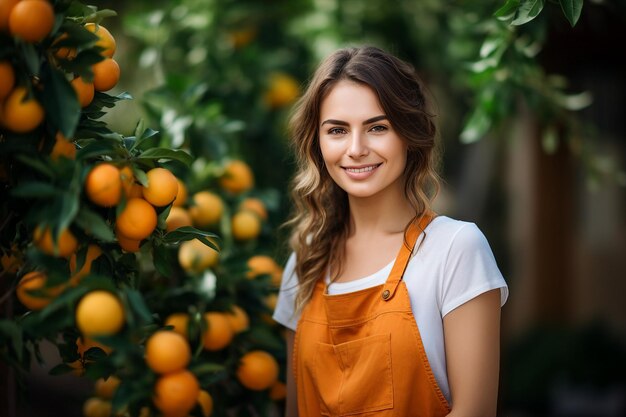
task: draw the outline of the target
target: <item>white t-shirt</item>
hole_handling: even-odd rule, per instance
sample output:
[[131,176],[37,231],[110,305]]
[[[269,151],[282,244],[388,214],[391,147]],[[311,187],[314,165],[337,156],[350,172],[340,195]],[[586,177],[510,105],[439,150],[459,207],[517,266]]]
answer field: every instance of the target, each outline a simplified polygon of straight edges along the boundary
[[[416,320],[427,356],[435,377],[446,399],[450,402],[450,392],[447,377],[444,342],[443,317],[456,308],[483,293],[493,289],[500,288],[502,306],[508,297],[508,287],[497,265],[490,247],[484,235],[475,224],[452,219],[444,216],[438,216],[428,226],[422,234],[416,243],[414,253],[405,271],[403,279],[407,287],[414,316]],[[273,316],[274,320],[295,331],[299,317],[294,316],[294,303],[298,282],[295,272],[295,257],[293,253],[286,264],[276,307]],[[347,293],[382,284],[386,281],[393,265],[393,261],[373,275],[347,282],[331,283],[328,288],[329,295]]]

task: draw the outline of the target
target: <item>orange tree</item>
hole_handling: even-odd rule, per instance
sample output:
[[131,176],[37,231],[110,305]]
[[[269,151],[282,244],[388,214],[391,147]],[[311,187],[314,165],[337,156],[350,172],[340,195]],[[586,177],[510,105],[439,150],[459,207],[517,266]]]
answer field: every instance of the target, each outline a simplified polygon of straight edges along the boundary
[[[103,20],[116,14],[74,1],[23,0],[19,2],[0,0],[0,194],[1,303],[9,314],[0,321],[0,357],[24,378],[33,358],[39,360],[43,340],[57,346],[62,361],[50,371],[54,374],[70,372],[96,381],[94,397],[85,401],[84,415],[109,414],[111,410],[124,415],[207,415],[238,407],[265,415],[276,399],[282,399],[278,358],[284,355],[280,332],[269,317],[281,271],[272,258],[255,250],[258,240],[270,233],[266,204],[250,196],[255,177],[244,161],[205,168],[204,163],[194,164],[190,151],[174,149],[140,120],[132,136],[113,132],[101,118],[121,100],[130,99],[130,94],[107,95],[122,73],[115,59],[116,41]],[[252,351],[263,352],[260,367],[247,358],[244,373],[242,357]],[[183,360],[171,351],[186,352]]]

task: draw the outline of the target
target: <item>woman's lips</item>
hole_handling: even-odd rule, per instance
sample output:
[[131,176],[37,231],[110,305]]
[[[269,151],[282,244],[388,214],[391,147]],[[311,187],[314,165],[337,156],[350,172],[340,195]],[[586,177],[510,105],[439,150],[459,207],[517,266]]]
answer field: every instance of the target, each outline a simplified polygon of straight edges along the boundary
[[378,163],[380,164],[365,165],[345,167],[342,167],[348,176],[348,177],[353,179],[360,180],[365,179],[372,175],[376,170],[376,169],[382,165],[382,163]]

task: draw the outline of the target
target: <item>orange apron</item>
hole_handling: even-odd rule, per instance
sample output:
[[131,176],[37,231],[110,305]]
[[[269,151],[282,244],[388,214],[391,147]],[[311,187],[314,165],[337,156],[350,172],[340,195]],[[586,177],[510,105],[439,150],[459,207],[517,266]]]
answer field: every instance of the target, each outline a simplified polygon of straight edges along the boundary
[[413,416],[434,417],[445,416],[450,410],[446,400],[439,388],[430,367],[412,311],[408,292],[402,277],[418,237],[432,217],[424,216],[419,224],[412,223],[385,284],[345,294],[327,295],[324,280],[320,279],[308,304],[304,309],[296,331],[294,350],[294,368],[300,417],[323,416]]

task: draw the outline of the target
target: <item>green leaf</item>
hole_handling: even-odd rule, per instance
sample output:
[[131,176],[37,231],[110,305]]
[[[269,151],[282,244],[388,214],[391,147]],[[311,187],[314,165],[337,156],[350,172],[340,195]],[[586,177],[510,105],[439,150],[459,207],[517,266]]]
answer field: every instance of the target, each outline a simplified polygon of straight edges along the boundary
[[193,162],[193,157],[185,151],[181,150],[162,148],[151,148],[141,153],[142,154],[137,158],[140,160],[154,160],[158,161],[163,160],[176,160],[188,166]]
[[18,361],[22,361],[24,343],[23,345],[23,336],[22,327],[17,323],[13,321],[5,319],[1,319],[0,322],[0,334],[11,340],[11,343],[15,354]]
[[34,181],[18,185],[11,191],[11,195],[16,197],[27,198],[45,198],[54,197],[59,194],[60,190],[49,183]]
[[144,300],[143,296],[136,290],[129,289],[125,291],[128,298],[128,303],[130,308],[137,313],[141,320],[145,323],[152,323],[153,319],[150,311]]
[[460,136],[461,142],[465,144],[473,143],[481,139],[486,133],[490,129],[492,121],[488,114],[483,109],[479,107],[472,114],[466,124]]
[[173,260],[167,247],[163,245],[153,245],[153,256],[154,266],[157,271],[162,275],[166,277],[172,275],[173,271],[172,267],[174,260]]
[[45,92],[42,96],[42,103],[45,109],[47,118],[55,129],[60,131],[64,136],[69,138],[73,137],[74,133],[80,117],[81,108],[74,90],[63,73],[51,67],[46,66],[41,77],[45,86]]
[[49,372],[49,375],[55,376],[64,375],[69,373],[75,370],[75,369],[70,366],[69,365],[64,363],[60,363],[52,368]]
[[511,23],[511,25],[521,25],[526,23],[536,18],[543,9],[544,5],[544,0],[522,0],[522,2],[517,10],[515,18]]
[[75,219],[77,225],[87,232],[93,234],[93,236],[105,242],[115,242],[115,237],[111,228],[101,216],[84,206],[82,206]]
[[220,250],[219,248],[213,240],[218,240],[219,238],[216,234],[202,230],[189,226],[183,226],[166,234],[163,238],[163,241],[167,243],[177,243],[190,240],[197,239],[201,240],[206,245],[218,251]]
[[563,12],[572,27],[575,26],[580,17],[583,5],[583,0],[560,0],[560,4]]
[[50,178],[54,178],[56,175],[54,171],[50,167],[40,160],[26,155],[16,155],[16,159],[28,166],[45,175]]
[[507,0],[505,4],[494,13],[495,17],[503,18],[510,15],[515,12],[515,11],[519,6],[521,1],[517,0]]
[[112,156],[117,154],[120,146],[119,141],[108,139],[103,139],[101,140],[93,141],[86,145],[81,149],[77,153],[77,159],[85,159],[102,156],[103,155],[108,155]]
[[59,214],[58,221],[60,229],[64,229],[70,225],[78,212],[80,204],[79,203],[79,193],[72,193],[70,189],[69,191],[63,193],[60,197],[60,206],[61,208]]
[[34,45],[30,43],[19,41],[19,45],[25,62],[29,73],[38,77],[41,64],[39,56],[36,49]]

